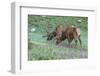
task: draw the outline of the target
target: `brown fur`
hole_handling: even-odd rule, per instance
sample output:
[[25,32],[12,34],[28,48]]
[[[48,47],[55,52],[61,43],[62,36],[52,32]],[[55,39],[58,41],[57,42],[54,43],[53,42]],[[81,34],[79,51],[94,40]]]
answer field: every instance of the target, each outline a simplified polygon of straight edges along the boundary
[[69,44],[73,41],[71,40],[75,40],[75,44],[77,45],[77,40],[79,40],[81,46],[80,32],[80,29],[74,26],[70,26],[66,27],[58,26],[56,29],[56,38],[55,36],[56,40],[56,44],[58,44],[67,39]]

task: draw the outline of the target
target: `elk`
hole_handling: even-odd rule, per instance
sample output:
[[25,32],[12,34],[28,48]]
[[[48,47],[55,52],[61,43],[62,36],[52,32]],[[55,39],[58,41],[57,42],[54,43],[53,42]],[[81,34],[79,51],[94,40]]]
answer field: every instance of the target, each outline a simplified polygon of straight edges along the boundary
[[58,44],[67,39],[69,44],[70,46],[70,44],[74,39],[75,41],[76,46],[77,44],[78,39],[80,43],[81,46],[80,32],[80,29],[78,27],[72,26],[68,26],[64,27],[60,25],[59,26],[58,25],[54,31],[50,33],[51,32],[47,32],[47,40],[52,40],[54,38],[56,40],[56,44]]

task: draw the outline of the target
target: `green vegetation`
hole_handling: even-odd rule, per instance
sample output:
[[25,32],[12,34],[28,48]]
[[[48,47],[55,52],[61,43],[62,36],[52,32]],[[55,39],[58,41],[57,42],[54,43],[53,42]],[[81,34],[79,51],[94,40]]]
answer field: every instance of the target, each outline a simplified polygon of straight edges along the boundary
[[[88,56],[88,51],[87,47],[88,41],[88,18],[86,17],[82,17],[66,16],[40,16],[32,15],[28,15],[28,60],[46,60],[63,59],[72,59],[83,58],[87,58]],[[46,31],[47,29],[50,32],[52,32],[58,25],[67,26],[73,25],[79,27],[81,30],[81,35],[82,45],[82,49],[79,45],[79,42],[77,47],[73,47],[73,48],[66,47],[68,44],[67,40],[63,41],[60,45],[56,45],[55,42],[55,40],[48,41],[47,42],[46,37],[42,37],[47,34]],[[70,44],[74,45],[75,43],[74,41]]]

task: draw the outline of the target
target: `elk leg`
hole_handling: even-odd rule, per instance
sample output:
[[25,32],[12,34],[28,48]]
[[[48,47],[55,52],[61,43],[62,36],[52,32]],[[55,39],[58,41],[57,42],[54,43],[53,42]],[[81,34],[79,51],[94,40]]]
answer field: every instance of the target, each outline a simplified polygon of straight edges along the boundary
[[77,46],[77,38],[75,41],[75,45]]
[[81,47],[82,45],[82,43],[80,38],[79,36],[79,40]]
[[72,46],[70,45],[72,41],[72,39],[68,39],[68,43],[70,48]]
[[70,39],[68,39],[68,43],[70,46]]

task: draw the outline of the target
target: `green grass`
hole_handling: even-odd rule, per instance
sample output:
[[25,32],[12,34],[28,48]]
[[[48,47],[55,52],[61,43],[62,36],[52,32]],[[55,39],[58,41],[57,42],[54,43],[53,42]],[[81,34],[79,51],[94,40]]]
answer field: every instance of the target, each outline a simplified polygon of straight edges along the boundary
[[[81,58],[81,48],[68,48],[56,46],[44,45],[46,46],[42,45],[33,45],[33,47],[30,51],[29,49],[28,55],[28,57],[29,55],[28,60],[48,60],[61,59],[76,59]],[[83,52],[85,53],[84,58],[87,58],[87,51]]]
[[[88,37],[87,28],[88,30],[87,25],[87,19],[89,18],[85,17],[76,17],[68,16],[64,17],[52,16],[45,16],[47,17],[37,16],[29,15],[28,18],[28,60],[49,60],[64,59],[72,59],[87,58],[88,56]],[[64,41],[58,45],[55,44],[55,40],[47,41],[45,36],[45,38],[44,39],[43,35],[46,35],[46,28],[51,31],[52,31],[59,25],[65,26],[69,25],[73,25],[73,23],[76,27],[77,26],[81,29],[81,33],[82,47],[79,46],[79,44],[78,42],[78,46],[73,48],[66,47],[68,44],[67,40]],[[31,30],[32,28],[36,28],[36,29],[33,33]],[[72,45],[74,45],[75,44],[74,39],[71,44]],[[81,22],[77,22],[77,20],[78,20],[80,19],[83,21]],[[48,23],[49,21],[49,25]]]

